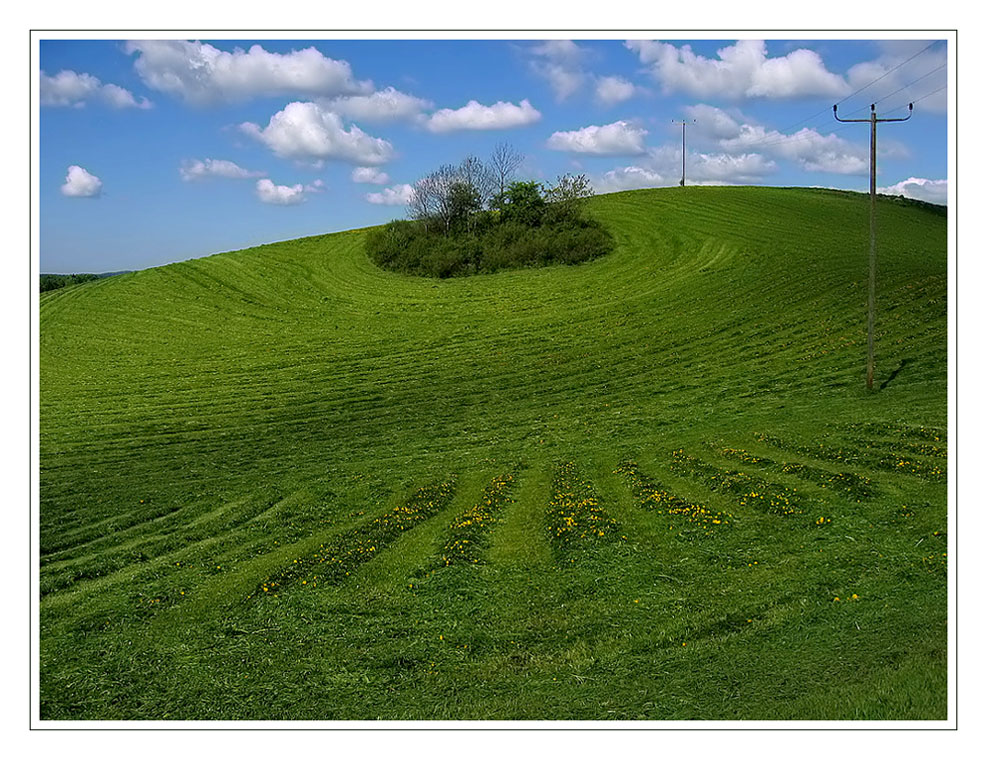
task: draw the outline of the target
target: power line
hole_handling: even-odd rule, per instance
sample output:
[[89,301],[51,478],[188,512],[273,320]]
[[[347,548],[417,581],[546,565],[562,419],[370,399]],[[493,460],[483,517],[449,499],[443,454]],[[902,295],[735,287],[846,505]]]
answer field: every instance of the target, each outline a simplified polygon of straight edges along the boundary
[[919,56],[941,41],[942,40],[934,40],[933,42],[907,59],[890,69],[886,72],[841,100],[837,101],[837,105],[841,104],[888,76],[892,73]]
[[[917,104],[919,102],[928,98],[937,93],[947,89],[948,84],[940,87],[924,95],[917,99],[911,101],[911,105]],[[907,104],[903,104],[888,111],[891,112],[905,108]]]
[[[942,64],[905,85],[879,99],[874,101],[873,105],[877,105],[892,96],[907,89],[913,85],[939,71],[945,68],[947,64]],[[847,116],[851,116],[857,113],[867,110],[868,104],[848,113]],[[913,99],[910,102],[914,103],[919,101]],[[899,109],[905,107],[906,103],[899,107]]]
[[[744,148],[747,148],[756,146],[761,148],[813,139],[816,137],[827,137],[819,132],[815,132],[811,135],[802,136],[788,135],[781,135],[782,139],[775,139],[771,142],[765,143],[762,142],[752,143]],[[828,133],[831,135],[849,128],[844,126],[833,129]]]
[[[770,137],[763,137],[756,141],[743,146],[745,150],[756,147],[763,148],[800,141],[808,140],[835,134],[849,128],[844,126],[829,131],[828,135],[823,135],[817,131],[813,134],[800,137],[793,135],[786,135],[780,132]],[[874,102],[875,105],[904,90],[916,83],[944,68],[945,63],[899,89]],[[947,88],[948,83],[918,98],[908,101],[913,105]],[[908,106],[908,102],[901,105],[887,110],[889,114]],[[870,108],[870,104],[846,114],[850,116]],[[770,142],[763,142],[769,139],[773,140]]]
[[[783,133],[797,126],[799,126],[814,119],[818,116],[828,112],[830,109],[827,107],[809,117],[776,131]],[[763,140],[768,138],[762,138]]]
[[[840,100],[837,104],[843,103],[892,73],[928,50],[941,40],[935,40],[924,48],[907,59],[903,61],[849,95]],[[784,132],[811,120],[822,114],[829,112],[829,106],[818,112],[779,131]]]
[[948,88],[948,83],[935,89],[916,99],[907,102],[895,107],[887,109],[885,113],[892,113],[914,105]]
[[[841,104],[875,84],[888,76],[927,51],[934,46],[943,40],[935,40],[924,48],[861,87],[854,92],[837,102],[837,105]],[[823,114],[829,112],[829,106],[803,119],[776,131],[782,134],[796,127],[811,121]],[[765,147],[787,141],[788,140],[781,140],[772,143],[762,144],[766,140],[773,139],[773,135],[771,138],[765,137],[746,146],[746,148]],[[945,63],[943,65],[914,81],[907,86],[914,83],[944,67]],[[864,110],[869,106],[865,106],[847,115],[850,115]],[[792,139],[810,139],[808,138],[789,138]],[[896,94],[899,90],[891,94]],[[890,97],[890,95],[884,97]]]
[[918,78],[887,95],[873,102],[875,105],[880,103],[894,95],[907,89],[918,82],[947,67],[945,63],[940,65],[926,74]]

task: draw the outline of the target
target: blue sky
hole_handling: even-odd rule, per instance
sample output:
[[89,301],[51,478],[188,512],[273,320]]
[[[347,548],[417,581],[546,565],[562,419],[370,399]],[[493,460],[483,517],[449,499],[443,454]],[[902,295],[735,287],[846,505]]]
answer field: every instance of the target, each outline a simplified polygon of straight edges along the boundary
[[878,185],[886,191],[945,204],[948,137],[945,40],[888,40],[209,40],[40,40],[39,169],[41,272],[74,272],[137,269],[282,239],[376,224],[406,215],[403,203],[414,181],[443,163],[457,163],[470,153],[486,159],[497,142],[507,142],[526,156],[520,176],[550,182],[564,172],[586,173],[598,192],[677,185],[681,174],[681,129],[671,121],[688,119],[687,179],[688,183],[821,186],[867,190],[869,127],[836,123],[831,106],[839,102],[841,117],[864,118],[875,100],[879,117],[904,117],[910,100],[917,104],[910,122],[879,127]]

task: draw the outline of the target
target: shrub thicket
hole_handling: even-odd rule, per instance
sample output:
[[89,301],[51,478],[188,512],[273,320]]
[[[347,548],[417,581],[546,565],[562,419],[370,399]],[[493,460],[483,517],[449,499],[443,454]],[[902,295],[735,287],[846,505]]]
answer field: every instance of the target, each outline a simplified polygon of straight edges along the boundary
[[416,183],[409,207],[411,219],[394,221],[369,232],[366,238],[368,256],[380,267],[398,272],[441,278],[560,263],[575,264],[606,254],[614,247],[612,238],[599,222],[584,216],[583,201],[593,193],[585,176],[564,175],[549,189],[536,182],[504,182],[504,175],[471,156],[458,167],[444,166]]

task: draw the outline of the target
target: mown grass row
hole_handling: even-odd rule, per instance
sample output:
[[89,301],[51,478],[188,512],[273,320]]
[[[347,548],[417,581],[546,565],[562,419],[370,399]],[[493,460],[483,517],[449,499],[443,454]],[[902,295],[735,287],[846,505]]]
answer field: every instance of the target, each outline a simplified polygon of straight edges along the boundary
[[446,481],[422,487],[402,504],[326,544],[321,544],[316,552],[296,558],[279,572],[263,580],[254,593],[277,595],[290,586],[310,586],[316,589],[320,583],[324,586],[337,583],[347,577],[361,565],[373,559],[404,532],[433,517],[451,501],[454,491],[454,481]]
[[819,442],[814,444],[805,443],[795,439],[764,433],[757,433],[757,440],[783,450],[822,460],[865,466],[900,474],[906,474],[933,481],[944,481],[947,473],[944,463],[920,459],[895,451],[896,444],[877,441],[864,442],[863,449]]
[[916,439],[928,441],[934,443],[941,443],[944,448],[948,438],[946,430],[941,427],[913,425],[901,423],[875,422],[867,423],[846,423],[838,426],[839,429],[855,434],[863,434],[872,437],[876,436],[895,437],[901,439]]
[[601,504],[598,494],[591,483],[583,478],[573,462],[563,462],[557,467],[552,486],[552,497],[546,513],[546,529],[549,541],[557,555],[573,561],[572,553],[587,546],[602,542],[612,542],[620,537],[618,523]]
[[775,470],[792,475],[823,488],[829,488],[851,499],[857,500],[873,498],[877,491],[870,478],[851,472],[842,471],[834,472],[800,462],[777,462],[767,457],[754,454],[744,449],[729,447],[715,449],[723,457],[770,470]]
[[744,507],[751,507],[759,511],[784,517],[793,517],[803,514],[806,497],[795,489],[740,471],[724,469],[689,454],[682,449],[672,451],[670,468],[674,473],[695,479],[705,484],[711,491],[726,491],[735,495],[740,505]]
[[641,506],[672,517],[684,518],[687,523],[697,526],[707,533],[721,526],[729,525],[734,516],[729,513],[716,510],[705,504],[692,502],[670,492],[666,487],[643,472],[634,461],[624,461],[615,469],[613,473],[623,476],[628,483]]
[[512,503],[511,494],[515,481],[515,475],[511,473],[494,478],[485,488],[480,500],[463,514],[457,517],[449,527],[449,536],[440,553],[440,566],[479,564],[481,560],[482,551],[488,545],[490,531],[500,518],[502,511]]

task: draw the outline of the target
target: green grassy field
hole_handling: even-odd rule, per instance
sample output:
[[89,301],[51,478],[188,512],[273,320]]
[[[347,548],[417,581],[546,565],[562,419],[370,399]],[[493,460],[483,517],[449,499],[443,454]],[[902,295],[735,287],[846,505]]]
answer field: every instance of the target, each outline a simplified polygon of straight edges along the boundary
[[41,296],[40,694],[42,719],[947,719],[947,281],[946,218],[926,208],[879,201],[880,276],[876,392],[864,388],[868,200],[864,195],[807,189],[696,187],[621,193],[594,198],[589,210],[615,234],[617,251],[592,263],[440,281],[381,272],[365,258],[360,230],[263,246],[64,288]]

